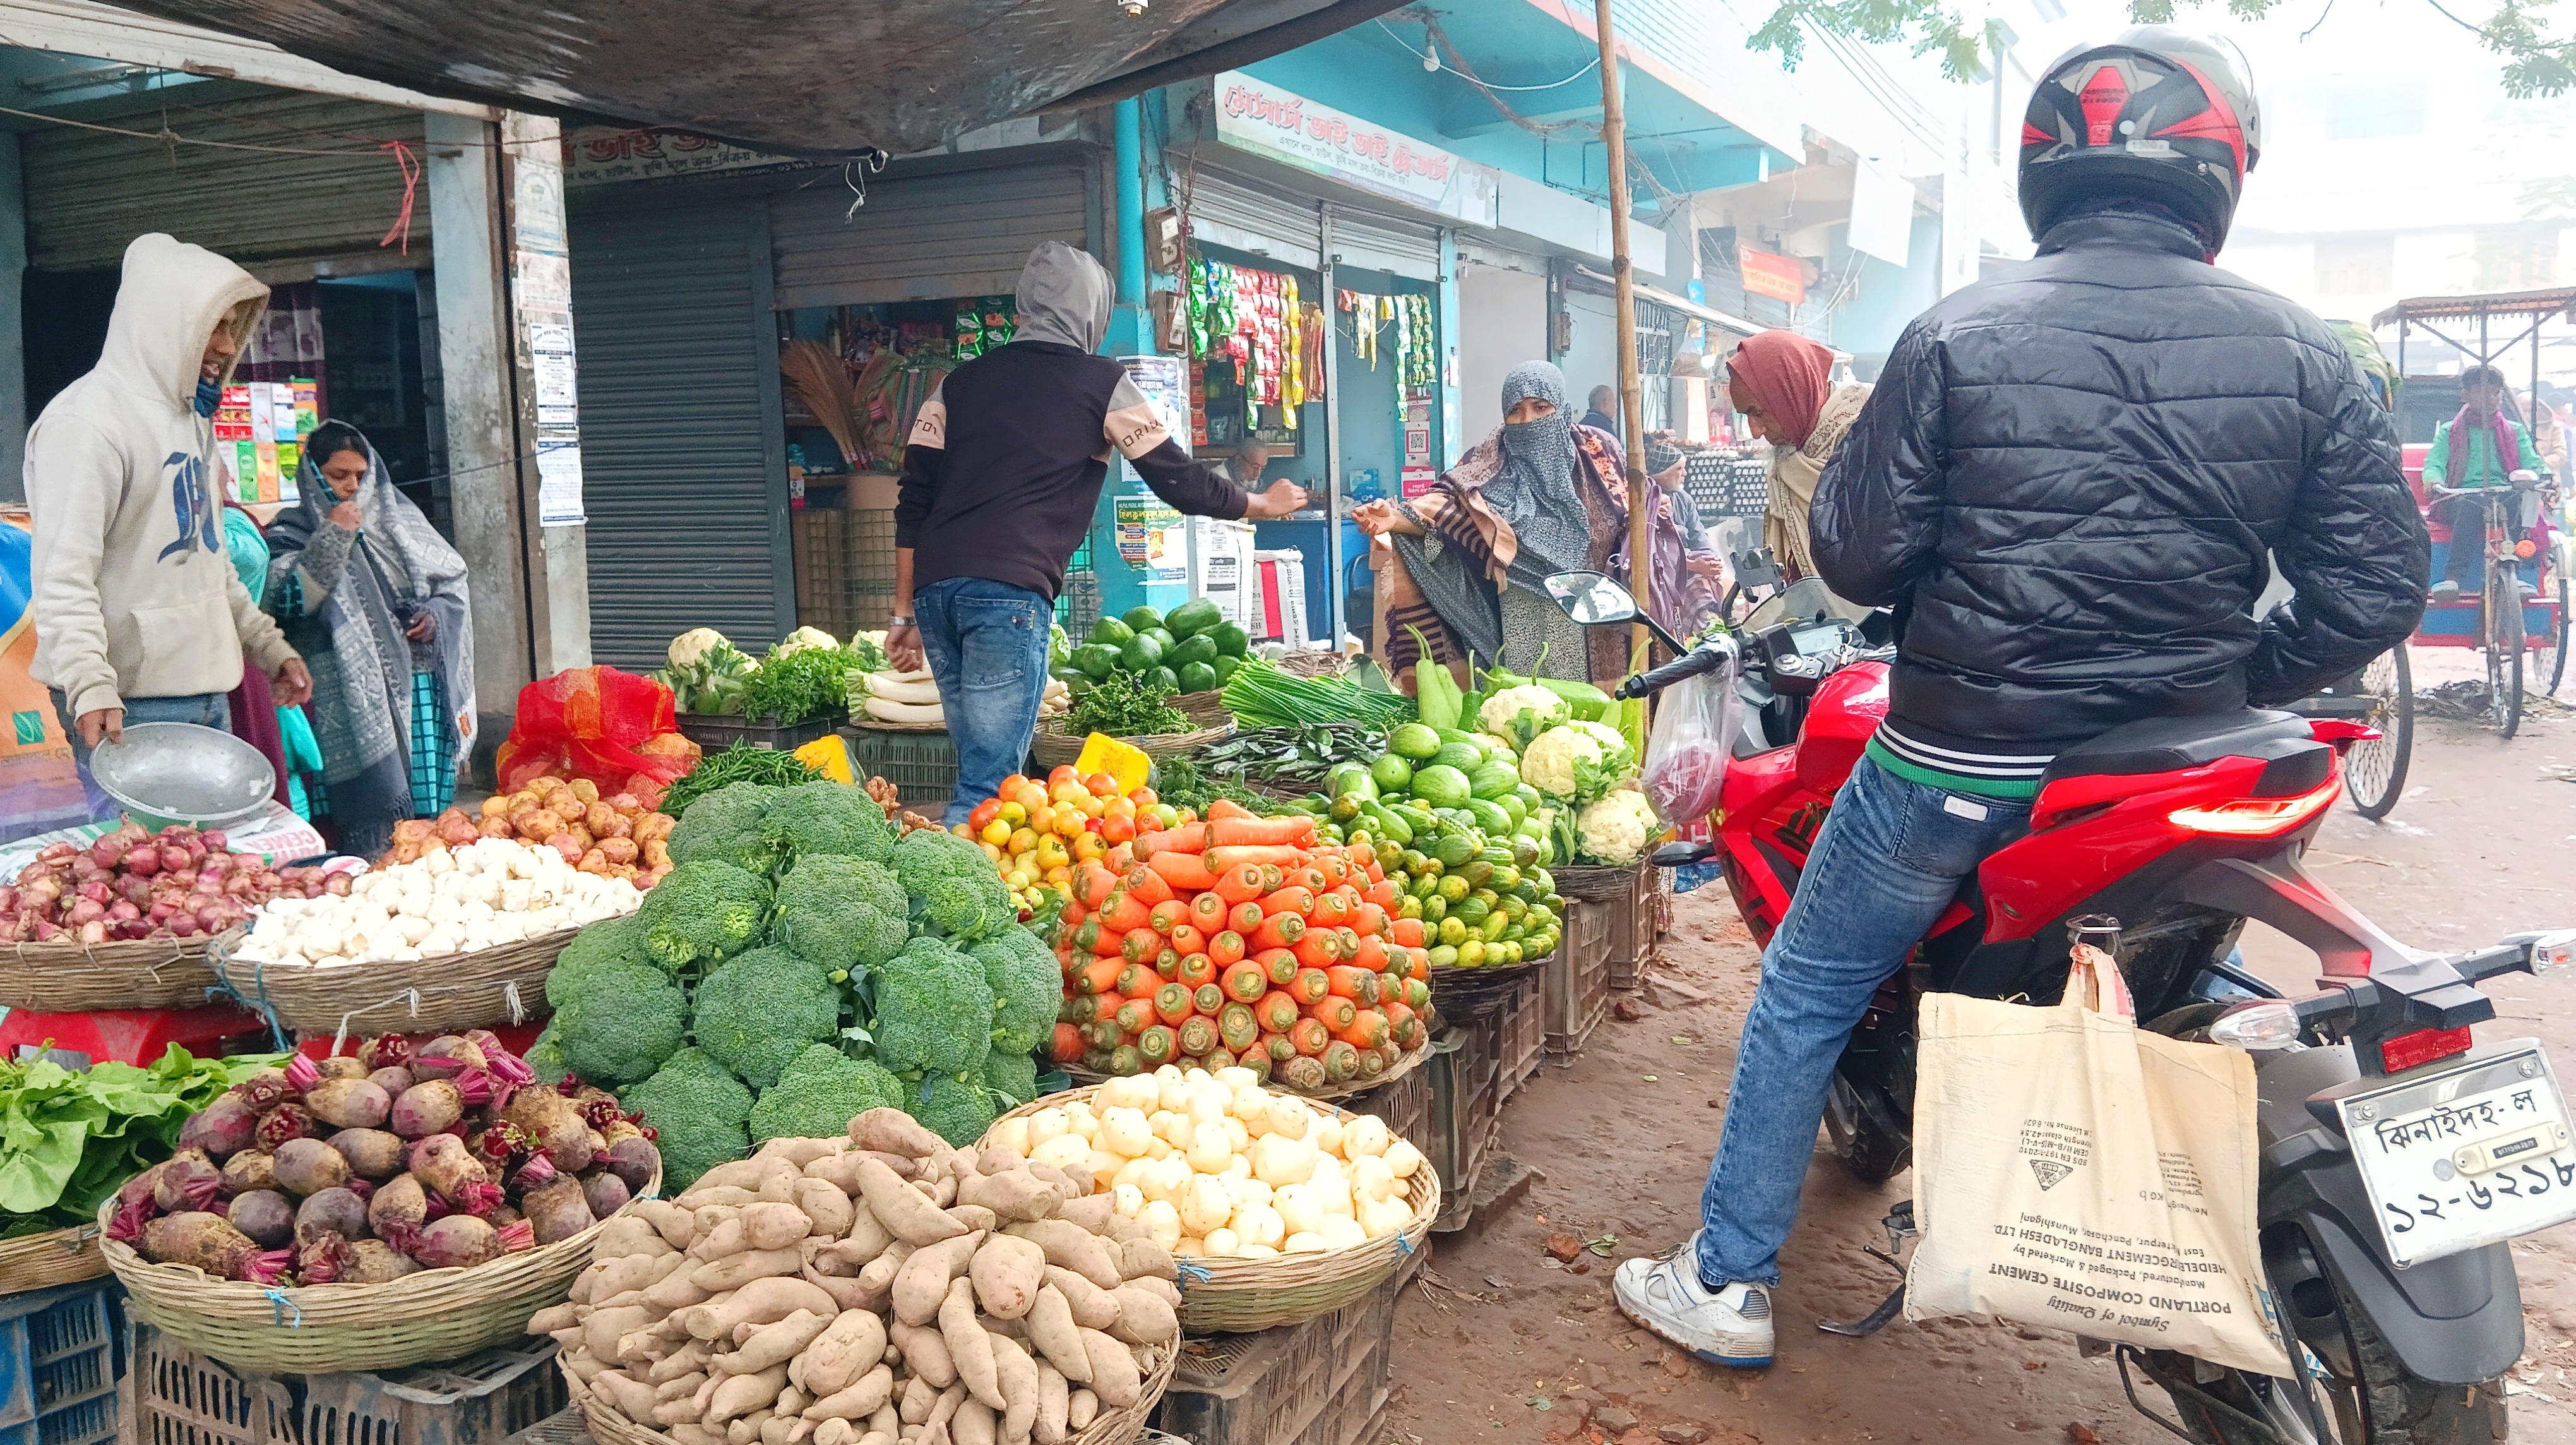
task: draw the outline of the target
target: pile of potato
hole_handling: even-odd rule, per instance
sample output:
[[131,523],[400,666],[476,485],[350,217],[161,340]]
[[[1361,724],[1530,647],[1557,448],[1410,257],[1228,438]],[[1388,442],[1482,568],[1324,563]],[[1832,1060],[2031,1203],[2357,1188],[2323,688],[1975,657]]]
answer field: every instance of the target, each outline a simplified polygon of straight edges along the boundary
[[642,1201],[606,1226],[568,1302],[537,1313],[528,1330],[560,1340],[567,1369],[587,1386],[591,1405],[693,1445],[1061,1445],[1106,1410],[1132,1407],[1179,1338],[1175,1258],[1093,1187],[1088,1171],[1032,1162],[1002,1149],[954,1149],[902,1111],[880,1107],[853,1119],[846,1139],[773,1139],[750,1159],[716,1167],[674,1201]]
[[479,817],[452,806],[433,819],[407,820],[396,825],[391,850],[378,862],[396,864],[416,861],[437,850],[464,847],[481,838],[498,838],[554,848],[576,870],[626,880],[641,888],[651,888],[671,867],[665,844],[675,822],[631,793],[604,795],[593,781],[542,776],[514,792],[492,794],[481,803]]

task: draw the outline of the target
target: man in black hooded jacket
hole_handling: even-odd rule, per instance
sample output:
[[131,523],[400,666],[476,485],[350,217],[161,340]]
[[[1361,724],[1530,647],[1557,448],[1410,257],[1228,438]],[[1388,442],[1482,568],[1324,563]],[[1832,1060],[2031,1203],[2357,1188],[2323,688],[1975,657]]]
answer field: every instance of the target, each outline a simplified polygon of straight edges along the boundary
[[[1667,1258],[1623,1264],[1614,1286],[1626,1313],[1707,1359],[1751,1368],[1773,1356],[1770,1298],[1837,1057],[1872,995],[1984,859],[2021,830],[2047,764],[2060,750],[2135,720],[2279,705],[2314,691],[2409,636],[2425,604],[2429,548],[2388,421],[2329,328],[2295,304],[2211,266],[2260,143],[2256,105],[2233,49],[2170,27],[2143,27],[2067,55],[2039,84],[2025,122],[2020,195],[2039,248],[2036,260],[1947,297],[1906,329],[1851,433],[1821,477],[1810,520],[1818,574],[1845,599],[1894,607],[1900,636],[1887,717],[1837,797],[1773,940],[1746,1024],[1699,1232]],[[2297,594],[2260,622],[2248,614],[2268,578],[2267,552]]]

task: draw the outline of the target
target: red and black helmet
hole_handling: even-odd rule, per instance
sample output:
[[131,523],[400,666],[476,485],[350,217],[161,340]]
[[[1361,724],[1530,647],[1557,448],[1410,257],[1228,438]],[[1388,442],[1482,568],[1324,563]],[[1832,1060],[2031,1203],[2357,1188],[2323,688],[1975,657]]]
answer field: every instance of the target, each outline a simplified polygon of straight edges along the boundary
[[2168,25],[2133,27],[2105,43],[2080,46],[2057,61],[2039,81],[2026,114],[2019,165],[2019,200],[2035,239],[2077,202],[2099,197],[2133,197],[2170,207],[2201,228],[2213,256],[2223,244],[2247,174],[2256,166],[2260,150],[2259,108],[2243,56],[2225,40]]

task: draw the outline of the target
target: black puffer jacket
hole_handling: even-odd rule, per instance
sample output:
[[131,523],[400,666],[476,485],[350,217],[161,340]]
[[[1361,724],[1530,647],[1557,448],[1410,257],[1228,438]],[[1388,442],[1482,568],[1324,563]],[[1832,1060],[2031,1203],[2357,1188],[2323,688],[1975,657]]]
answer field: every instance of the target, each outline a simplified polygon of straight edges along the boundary
[[[2011,752],[2072,744],[2134,719],[2280,704],[2312,692],[2411,634],[2427,599],[2428,537],[2400,469],[2397,438],[2334,335],[2302,307],[2204,263],[2199,242],[2178,224],[2137,212],[2083,214],[2050,229],[2033,262],[1945,298],[1908,327],[1853,429],[1821,477],[1810,517],[1816,567],[1828,585],[1854,602],[1897,607],[1902,646],[1892,679],[1891,717],[1929,737],[2017,744]],[[2247,612],[2267,580],[2267,547],[2297,594],[2259,626]]]

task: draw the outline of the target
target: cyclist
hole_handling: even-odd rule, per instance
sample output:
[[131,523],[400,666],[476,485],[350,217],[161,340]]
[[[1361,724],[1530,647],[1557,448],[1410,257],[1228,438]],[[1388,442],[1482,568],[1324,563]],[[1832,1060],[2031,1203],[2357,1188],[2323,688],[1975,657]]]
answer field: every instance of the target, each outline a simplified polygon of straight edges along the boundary
[[[2422,475],[2427,491],[2440,486],[2455,494],[2435,501],[2434,508],[2451,531],[2444,577],[2430,594],[2435,602],[2455,602],[2464,588],[2474,593],[2482,590],[2486,529],[2485,501],[2476,492],[2509,486],[2516,469],[2543,469],[2545,462],[2529,431],[2505,411],[2506,382],[2501,372],[2490,365],[2466,368],[2460,375],[2463,404],[2457,414],[2439,425],[2423,462]],[[2515,575],[2513,583],[2525,598],[2536,590],[2528,579]]]
[[[2019,830],[2054,753],[2119,725],[2153,716],[2215,714],[2298,698],[2409,635],[2424,606],[2428,546],[2388,422],[2330,329],[2293,303],[2212,267],[2260,142],[2256,100],[2233,48],[2173,27],[2145,26],[2067,54],[2041,80],[2027,113],[2020,163],[2020,201],[2039,247],[2035,261],[1947,297],[1906,329],[1848,438],[1822,474],[1810,518],[1818,576],[1855,603],[1893,606],[1900,631],[1888,717],[1833,805],[1764,964],[1744,1030],[1698,1232],[1665,1258],[1626,1260],[1613,1281],[1621,1308],[1644,1326],[1715,1363],[1758,1368],[1774,1357],[1771,1299],[1838,1054],[1871,997],[1983,859]],[[2269,547],[2296,596],[2259,624],[2248,608],[2265,583]]]

